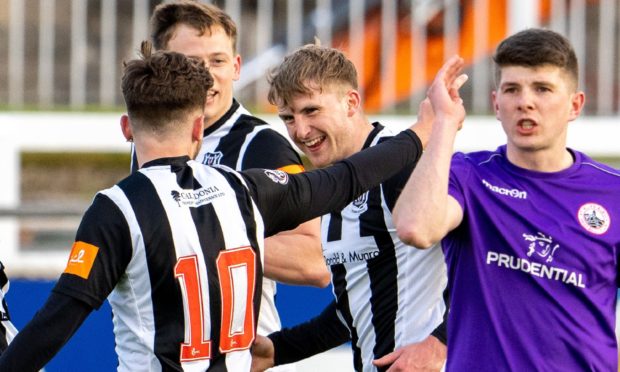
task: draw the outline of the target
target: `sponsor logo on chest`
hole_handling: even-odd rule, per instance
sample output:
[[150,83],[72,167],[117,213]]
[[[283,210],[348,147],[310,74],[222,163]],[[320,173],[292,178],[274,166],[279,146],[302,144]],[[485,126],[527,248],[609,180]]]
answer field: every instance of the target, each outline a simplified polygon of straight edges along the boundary
[[206,204],[212,201],[225,195],[217,186],[214,185],[195,190],[172,190],[171,195],[172,199],[177,203],[179,207],[198,207]]
[[[550,265],[554,258],[560,250],[560,245],[554,242],[553,238],[538,231],[536,234],[523,233],[522,236],[524,240],[524,251],[527,258],[494,251],[488,251],[486,255],[486,264],[492,266],[521,272],[548,280],[557,281],[580,288],[587,288],[584,274],[579,272]],[[542,259],[544,263],[535,262]]]

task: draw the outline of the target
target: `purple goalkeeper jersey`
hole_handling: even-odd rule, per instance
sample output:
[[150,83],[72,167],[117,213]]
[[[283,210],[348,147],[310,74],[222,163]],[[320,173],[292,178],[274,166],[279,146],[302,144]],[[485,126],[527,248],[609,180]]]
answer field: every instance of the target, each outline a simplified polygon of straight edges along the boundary
[[543,173],[520,168],[508,162],[504,145],[493,152],[458,153],[452,158],[449,192],[460,204],[464,211],[463,222],[442,240],[448,268],[451,303],[448,325],[449,334],[447,369],[458,371],[586,371],[617,371],[618,357],[615,333],[615,317],[620,253],[620,172],[593,160],[582,153],[571,150],[575,161],[569,169],[553,173]]

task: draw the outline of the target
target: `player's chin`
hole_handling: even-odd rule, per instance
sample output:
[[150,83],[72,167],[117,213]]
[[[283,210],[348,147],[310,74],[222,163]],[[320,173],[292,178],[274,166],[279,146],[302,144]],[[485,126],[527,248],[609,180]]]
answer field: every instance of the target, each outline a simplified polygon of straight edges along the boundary
[[312,164],[315,168],[323,168],[329,166],[332,162],[329,161],[325,156],[321,156],[321,154],[310,154],[306,153],[308,159]]

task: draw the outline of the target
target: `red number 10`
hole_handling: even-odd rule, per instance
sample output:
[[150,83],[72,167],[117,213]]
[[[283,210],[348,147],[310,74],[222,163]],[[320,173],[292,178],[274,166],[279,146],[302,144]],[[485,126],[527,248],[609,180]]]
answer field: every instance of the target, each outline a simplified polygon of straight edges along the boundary
[[[222,300],[220,338],[220,351],[224,353],[236,350],[243,350],[250,347],[255,338],[254,311],[253,305],[256,275],[255,268],[255,252],[249,247],[221,251],[216,261],[220,285],[220,291]],[[186,256],[179,259],[175,267],[175,276],[179,279],[187,308],[186,327],[189,327],[188,338],[181,345],[181,361],[189,361],[211,358],[211,341],[206,339],[204,333],[204,319],[210,319],[209,313],[209,304],[204,302],[202,296],[201,283],[199,277],[198,261],[196,256]]]

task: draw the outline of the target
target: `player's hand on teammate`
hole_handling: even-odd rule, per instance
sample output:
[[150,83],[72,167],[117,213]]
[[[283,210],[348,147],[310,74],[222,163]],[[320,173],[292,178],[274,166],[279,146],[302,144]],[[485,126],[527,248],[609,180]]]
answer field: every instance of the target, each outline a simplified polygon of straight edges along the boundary
[[275,357],[275,353],[274,346],[272,342],[268,337],[257,335],[251,350],[252,352],[252,359],[251,372],[261,372],[269,368],[273,367],[275,363],[274,359]]
[[408,371],[412,372],[433,371],[440,371],[444,365],[447,355],[447,350],[446,346],[433,336],[430,336],[421,342],[408,345],[400,348],[391,353],[373,361],[373,364],[378,367],[390,366],[387,372],[391,372]]
[[443,122],[456,123],[460,129],[465,118],[465,109],[463,105],[463,101],[460,96],[459,90],[468,79],[467,75],[461,73],[464,65],[464,60],[460,57],[456,55],[448,60],[438,72],[427,93],[427,95],[431,102],[435,117]]

